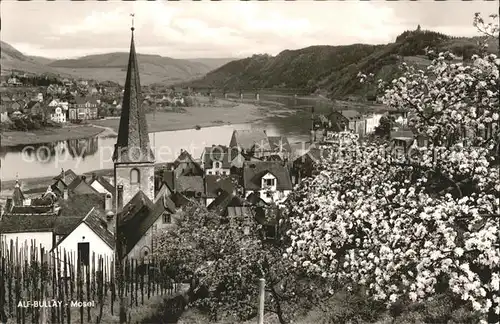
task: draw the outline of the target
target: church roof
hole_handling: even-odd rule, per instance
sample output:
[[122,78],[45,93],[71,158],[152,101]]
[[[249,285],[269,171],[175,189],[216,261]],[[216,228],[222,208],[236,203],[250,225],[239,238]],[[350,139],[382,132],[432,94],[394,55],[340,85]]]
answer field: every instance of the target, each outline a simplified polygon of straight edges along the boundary
[[133,32],[132,34],[130,52],[126,78],[122,106],[118,135],[114,156],[114,161],[119,163],[122,162],[154,162],[155,158],[150,146],[149,136],[145,111],[141,106],[142,101],[140,80],[139,73],[139,67],[136,55]]

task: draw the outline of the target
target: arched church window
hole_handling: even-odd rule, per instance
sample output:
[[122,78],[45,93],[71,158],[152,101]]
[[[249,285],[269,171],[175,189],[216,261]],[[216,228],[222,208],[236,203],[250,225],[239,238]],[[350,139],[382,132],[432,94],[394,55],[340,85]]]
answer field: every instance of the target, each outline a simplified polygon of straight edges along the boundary
[[135,184],[139,183],[140,178],[140,174],[139,170],[134,168],[130,172],[130,182],[131,184]]

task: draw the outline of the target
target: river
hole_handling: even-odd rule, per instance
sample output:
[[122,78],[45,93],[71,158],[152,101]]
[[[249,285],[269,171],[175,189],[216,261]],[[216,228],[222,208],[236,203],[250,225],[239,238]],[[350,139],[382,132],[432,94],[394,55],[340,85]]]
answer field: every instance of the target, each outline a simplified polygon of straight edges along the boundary
[[[14,180],[17,176],[21,179],[28,178],[52,176],[59,174],[62,168],[75,170],[79,174],[96,170],[113,168],[113,164],[111,159],[116,137],[97,137],[41,144],[10,147],[4,147],[0,150],[1,172],[0,177],[3,181]],[[293,146],[302,148],[301,142],[307,141],[310,127],[310,109],[306,109],[304,105],[311,104],[311,100],[300,100],[290,97],[279,96],[272,99],[280,102],[293,109],[291,113],[268,117],[257,123],[226,125],[203,128],[199,130],[191,129],[150,133],[151,144],[154,148],[157,163],[173,161],[178,155],[181,149],[185,149],[192,154],[195,159],[200,157],[204,147],[214,145],[228,145],[232,134],[235,129],[264,129],[269,136],[285,135]],[[316,109],[325,107],[324,103],[315,103]],[[268,100],[272,98],[266,96],[263,100]]]

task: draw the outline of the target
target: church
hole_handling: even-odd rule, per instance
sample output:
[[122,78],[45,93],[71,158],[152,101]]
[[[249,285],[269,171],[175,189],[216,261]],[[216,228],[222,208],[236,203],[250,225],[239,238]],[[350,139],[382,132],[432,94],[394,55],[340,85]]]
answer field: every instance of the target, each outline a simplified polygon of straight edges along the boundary
[[[172,216],[176,211],[176,205],[168,196],[160,193],[155,197],[155,183],[154,179],[155,163],[155,157],[150,144],[146,115],[141,106],[142,100],[139,68],[134,41],[134,27],[132,27],[131,43],[117,140],[113,153],[116,215],[116,233],[122,240],[122,247],[121,254],[127,257],[139,259],[147,259],[151,254],[154,247],[154,239],[156,231],[163,231],[172,226]],[[109,213],[109,217],[113,217],[113,213]]]

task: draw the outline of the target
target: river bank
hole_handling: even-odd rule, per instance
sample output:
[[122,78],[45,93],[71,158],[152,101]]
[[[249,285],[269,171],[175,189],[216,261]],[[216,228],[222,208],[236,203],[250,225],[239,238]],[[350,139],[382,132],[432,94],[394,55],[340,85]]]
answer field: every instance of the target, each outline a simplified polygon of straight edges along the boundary
[[77,126],[67,126],[59,128],[49,128],[41,130],[37,130],[28,132],[14,131],[8,131],[0,133],[1,139],[1,146],[4,147],[35,144],[48,143],[73,139],[78,139],[91,137],[99,135],[104,129],[101,127],[96,127],[92,125],[79,125]]
[[[273,115],[279,116],[283,109],[278,103],[264,102],[257,105],[251,102],[238,102],[231,100],[217,100],[214,104],[190,107],[185,107],[183,112],[162,111],[147,114],[148,130],[152,132],[170,131],[235,124],[252,123]],[[102,137],[118,135],[119,117],[112,117],[103,119],[93,120],[86,125],[73,125],[60,128],[50,128],[28,132],[14,131],[7,131],[0,134],[2,147],[48,143],[73,139],[89,138],[98,135]]]
[[[193,129],[198,126],[202,128],[205,127],[250,123],[256,122],[265,118],[270,114],[274,114],[271,106],[265,105],[262,106],[249,103],[237,103],[226,100],[219,100],[218,103],[212,106],[203,106],[185,107],[183,112],[160,111],[155,113],[148,113],[146,117],[148,125],[149,132],[174,131],[188,129]],[[93,125],[112,129],[117,133],[119,124],[119,117],[92,121]],[[275,113],[279,113],[283,111],[282,107],[281,110]]]

